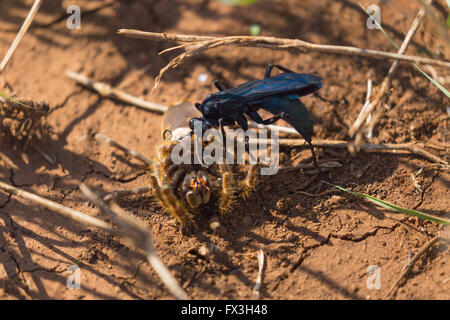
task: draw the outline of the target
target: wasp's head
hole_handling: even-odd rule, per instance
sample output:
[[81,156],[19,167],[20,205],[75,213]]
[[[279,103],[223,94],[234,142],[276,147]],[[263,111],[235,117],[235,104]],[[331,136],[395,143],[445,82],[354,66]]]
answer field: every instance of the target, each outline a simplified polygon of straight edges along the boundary
[[202,118],[193,118],[189,120],[189,126],[191,130],[196,131],[196,128],[198,132],[201,129],[202,134],[203,133],[209,129],[211,128],[211,126],[209,122],[206,119]]

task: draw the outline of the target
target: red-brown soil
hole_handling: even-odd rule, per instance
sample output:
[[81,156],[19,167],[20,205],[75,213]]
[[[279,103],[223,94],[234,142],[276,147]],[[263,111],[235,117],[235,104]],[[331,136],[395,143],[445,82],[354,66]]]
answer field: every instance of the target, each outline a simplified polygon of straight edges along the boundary
[[[175,54],[156,54],[174,44],[125,38],[115,34],[119,28],[134,28],[149,31],[207,35],[248,35],[250,24],[260,24],[262,35],[301,39],[316,43],[354,46],[395,52],[381,31],[366,29],[366,18],[355,1],[263,0],[248,7],[230,7],[208,0],[163,0],[117,1],[111,6],[87,13],[101,1],[77,1],[83,12],[81,30],[68,30],[63,16],[68,1],[45,2],[1,78],[3,91],[40,101],[45,100],[55,109],[45,121],[55,132],[32,142],[58,162],[53,166],[31,148],[23,153],[6,140],[0,147],[0,179],[90,215],[99,216],[98,210],[86,201],[77,186],[82,181],[99,192],[134,188],[148,183],[148,175],[134,175],[137,162],[106,146],[98,145],[92,138],[93,132],[101,132],[121,143],[152,157],[161,138],[160,115],[100,97],[96,93],[81,88],[65,77],[66,70],[80,72],[93,79],[106,82],[151,101],[169,105],[181,100],[200,101],[214,89],[210,81],[217,79],[236,84],[261,78],[268,63],[277,63],[297,71],[317,74],[324,78],[322,96],[330,100],[342,100],[340,104],[323,101],[312,95],[303,99],[314,117],[316,136],[325,139],[345,139],[365,100],[367,79],[371,77],[375,86],[380,84],[392,62],[316,53],[304,53],[250,48],[221,48],[194,57],[178,68],[167,72],[157,90],[150,96],[155,77]],[[122,206],[146,225],[151,232],[159,255],[191,297],[197,299],[252,299],[252,289],[258,272],[257,251],[263,248],[266,259],[261,297],[265,299],[379,299],[384,297],[407,263],[409,255],[417,252],[421,246],[444,229],[436,224],[388,212],[367,202],[339,193],[310,198],[300,192],[319,193],[330,188],[316,180],[304,187],[313,175],[281,171],[275,176],[262,178],[250,198],[237,204],[232,212],[221,219],[227,233],[217,234],[201,226],[193,234],[183,235],[171,217],[163,213],[155,198],[140,197],[121,201]],[[0,191],[0,299],[168,299],[172,298],[141,252],[118,238],[110,237]],[[402,206],[448,217],[450,202],[448,170],[425,169],[418,179],[422,192],[415,188],[411,175],[432,163],[419,157],[387,154],[361,153],[352,156],[346,151],[325,149],[320,151],[320,160],[338,160],[344,167],[330,171],[330,179]],[[390,111],[383,115],[371,142],[399,143],[412,141],[449,142],[448,98],[409,65],[401,64],[393,78]],[[440,241],[413,269],[394,297],[398,299],[450,299],[450,264],[448,242]],[[361,1],[366,6],[376,2],[381,6],[382,22],[397,43],[401,43],[421,5],[418,1]],[[0,14],[0,56],[4,55],[28,12],[32,0],[2,0]],[[448,51],[433,22],[428,18],[413,40],[407,53],[449,59]],[[282,147],[283,165],[296,164],[310,157],[309,150]],[[66,288],[68,266],[78,263],[81,268],[81,291]],[[381,268],[381,290],[368,290],[366,270],[371,264]],[[220,253],[209,257],[200,256],[197,251],[206,241],[218,247]],[[441,20],[446,16],[445,1],[437,1]],[[203,73],[209,75],[208,82],[200,83],[197,76]],[[430,151],[448,160],[448,152]],[[358,172],[370,164],[369,170],[358,179]],[[440,76],[448,76],[445,69],[434,68]]]

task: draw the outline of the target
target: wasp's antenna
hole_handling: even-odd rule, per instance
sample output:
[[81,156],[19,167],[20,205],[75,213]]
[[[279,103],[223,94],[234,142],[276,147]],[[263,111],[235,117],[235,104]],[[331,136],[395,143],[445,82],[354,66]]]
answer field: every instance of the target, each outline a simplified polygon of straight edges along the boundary
[[[171,140],[173,135],[172,136],[172,131],[170,129],[166,129],[165,131],[164,129],[163,136],[163,140],[166,141]],[[169,136],[166,135],[169,134]]]

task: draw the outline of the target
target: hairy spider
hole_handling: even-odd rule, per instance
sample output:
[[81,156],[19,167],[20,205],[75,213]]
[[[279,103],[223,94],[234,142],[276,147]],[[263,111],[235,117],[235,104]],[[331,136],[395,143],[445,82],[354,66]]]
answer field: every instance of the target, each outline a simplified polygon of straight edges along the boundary
[[[257,165],[247,165],[247,174],[241,181],[235,181],[240,174],[240,169],[238,165],[217,164],[207,165],[195,164],[193,160],[188,164],[174,164],[171,155],[174,148],[181,143],[189,143],[188,148],[194,149],[194,139],[179,139],[180,135],[185,135],[190,129],[177,127],[180,117],[187,108],[195,109],[190,104],[184,103],[169,108],[163,119],[163,125],[164,133],[170,131],[172,135],[170,139],[166,139],[157,149],[157,160],[151,160],[136,152],[122,146],[101,134],[96,135],[97,141],[104,142],[133,156],[147,165],[151,173],[149,186],[129,191],[119,191],[108,194],[103,198],[107,201],[130,195],[145,193],[151,191],[156,197],[164,208],[184,226],[190,224],[195,216],[200,213],[218,214],[224,214],[229,211],[235,201],[239,196],[245,199],[254,187],[256,180]],[[211,224],[211,227],[218,226],[218,224]],[[204,141],[203,146],[208,144]]]

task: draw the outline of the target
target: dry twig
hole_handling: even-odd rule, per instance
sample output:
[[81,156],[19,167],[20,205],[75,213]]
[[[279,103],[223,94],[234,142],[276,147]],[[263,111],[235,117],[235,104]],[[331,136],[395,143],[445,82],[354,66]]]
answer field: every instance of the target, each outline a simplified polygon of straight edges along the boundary
[[30,10],[29,13],[24,22],[16,37],[8,50],[4,58],[0,64],[0,73],[3,71],[13,54],[16,49],[20,43],[22,39],[26,33],[31,24],[41,5],[43,1],[44,0],[35,0],[33,5]]
[[67,71],[66,76],[80,84],[93,90],[100,94],[102,96],[108,98],[113,98],[154,112],[160,113],[164,113],[168,107],[163,105],[158,104],[147,101],[144,100],[131,95],[119,89],[114,88],[109,85],[108,84],[92,80],[80,74],[71,71]]
[[87,187],[84,183],[80,183],[80,189],[86,197],[98,207],[105,214],[114,220],[121,229],[121,231],[125,237],[132,241],[137,247],[144,249],[148,260],[163,282],[172,294],[178,299],[185,300],[189,299],[188,296],[178,283],[164,264],[157,255],[153,246],[152,237],[146,228],[138,221],[130,215],[125,215],[119,206],[112,201],[111,201],[109,205]]
[[327,190],[317,194],[314,194],[303,191],[297,191],[297,193],[310,197],[320,197],[329,194],[334,193],[340,191],[340,190],[335,189],[333,190]]
[[111,233],[115,233],[113,227],[109,224],[103,221],[98,219],[74,210],[70,208],[64,206],[55,202],[44,198],[29,192],[25,191],[13,186],[0,181],[0,189],[5,191],[16,196],[30,201],[35,204],[39,205],[47,209],[60,214],[81,223],[98,228],[106,232]]
[[[163,113],[167,111],[169,107],[164,105],[158,104],[141,99],[127,93],[119,89],[112,88],[110,85],[102,82],[92,80],[80,74],[68,70],[66,74],[70,79],[74,80],[82,85],[87,87],[98,92],[101,96],[111,98],[115,98],[130,104],[147,109],[148,110],[160,113]],[[261,128],[273,130],[276,130],[283,133],[299,135],[299,133],[294,129],[286,126],[268,125],[257,124],[253,122],[249,122],[249,126],[255,128]]]
[[[395,154],[402,154],[397,151],[403,151],[420,156],[433,162],[445,165],[448,165],[448,162],[430,153],[424,149],[425,147],[440,150],[447,150],[450,146],[446,145],[439,146],[431,143],[415,142],[408,142],[410,143],[394,144],[389,143],[383,144],[375,144],[365,143],[360,145],[361,150],[368,152],[387,152]],[[351,142],[340,140],[334,140],[312,139],[313,146],[318,147],[324,147],[346,149],[353,144]],[[307,146],[305,139],[279,139],[279,144],[294,147],[298,147]],[[259,140],[260,143],[270,143],[270,140],[265,141],[263,140]]]
[[[147,255],[147,259],[160,277],[163,282],[174,296],[179,299],[187,299],[189,298],[163,263],[157,256],[152,244],[151,237],[149,233],[140,223],[128,216],[121,215],[120,217],[110,210],[108,205],[99,198],[91,191],[85,185],[81,184],[80,189],[103,211],[112,217],[121,228],[121,233],[134,242],[138,247],[143,248]],[[0,189],[6,192],[26,200],[81,223],[90,226],[95,227],[114,236],[121,234],[114,229],[112,225],[104,221],[77,211],[52,201],[0,181]]]
[[392,299],[397,290],[399,285],[400,285],[402,280],[407,276],[421,256],[439,240],[441,238],[438,236],[436,236],[430,240],[425,244],[408,264],[406,268],[398,278],[387,294],[385,299]]
[[450,62],[438,60],[415,56],[409,56],[401,54],[365,49],[354,47],[327,45],[315,44],[296,39],[286,39],[271,37],[234,36],[224,37],[212,37],[189,35],[180,35],[168,33],[158,33],[127,29],[119,29],[118,33],[128,37],[152,40],[169,40],[188,43],[165,50],[162,53],[178,49],[184,49],[185,52],[176,57],[165,67],[160,72],[158,76],[155,80],[155,88],[160,81],[163,74],[171,68],[175,68],[184,62],[188,58],[194,55],[208,50],[222,46],[230,46],[259,47],[273,49],[296,49],[302,52],[308,52],[312,51],[335,54],[375,58],[380,59],[390,59],[435,65],[447,68],[450,68]]
[[150,159],[138,152],[127,148],[112,140],[108,137],[105,135],[100,133],[96,133],[95,138],[97,142],[107,144],[110,146],[115,148],[133,157],[140,161],[147,166],[152,167],[154,164],[153,160]]
[[[315,169],[315,166],[312,164],[302,163],[300,163],[295,166],[286,166],[280,167],[280,170],[291,171],[302,169]],[[329,161],[331,162],[320,163],[319,166],[321,168],[328,169],[333,168],[337,168],[342,167],[342,164],[338,163],[340,162],[333,161]]]
[[120,198],[122,198],[130,196],[144,194],[149,192],[153,189],[149,186],[143,186],[145,187],[140,187],[135,189],[129,190],[122,190],[111,192],[106,195],[103,197],[103,201],[108,202],[116,200]]
[[[385,95],[389,87],[391,77],[394,73],[398,65],[399,60],[395,60],[392,64],[388,72],[381,85],[377,94],[373,100],[369,103],[362,113],[357,119],[348,133],[352,136],[358,132],[361,128],[363,123],[371,113],[378,106]],[[417,31],[425,17],[426,9],[423,7],[418,13],[409,30],[397,54],[402,55],[405,53],[408,47],[411,40]],[[376,122],[379,117],[379,113],[378,115],[373,116],[368,127],[373,128]],[[359,131],[359,135],[356,140],[356,144],[359,144],[359,141],[361,141],[361,134]],[[426,4],[430,4],[433,0],[428,0]],[[371,130],[369,128],[369,133]]]
[[264,267],[265,262],[264,259],[264,253],[262,249],[261,248],[258,252],[257,261],[258,259],[258,274],[256,282],[253,288],[253,292],[255,300],[256,299],[258,299],[260,295],[260,291],[262,284],[262,275]]

